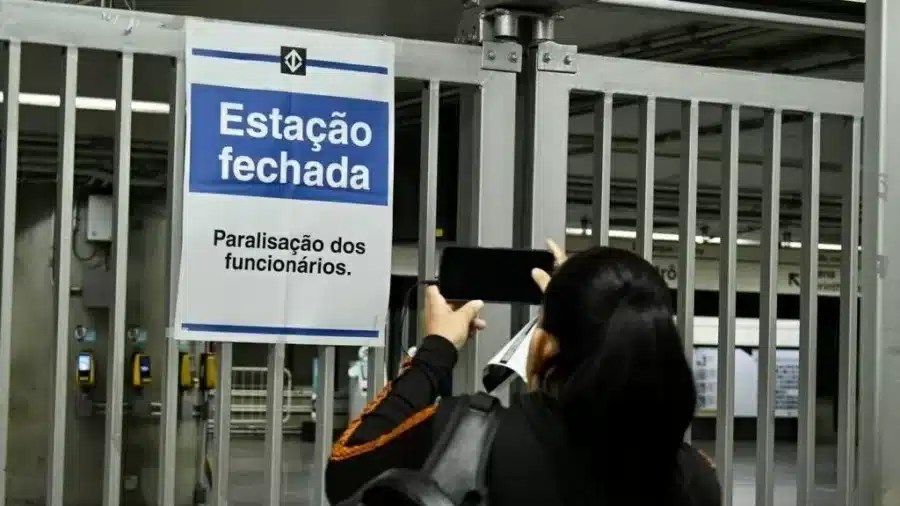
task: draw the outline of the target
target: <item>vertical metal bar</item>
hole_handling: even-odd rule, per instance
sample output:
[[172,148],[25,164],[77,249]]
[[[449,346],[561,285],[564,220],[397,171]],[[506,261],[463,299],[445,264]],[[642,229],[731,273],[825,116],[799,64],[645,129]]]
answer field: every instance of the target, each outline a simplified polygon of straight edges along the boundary
[[782,110],[772,110],[764,112],[764,144],[763,151],[766,155],[763,168],[762,225],[760,248],[760,327],[758,358],[758,393],[757,419],[756,506],[774,506],[775,463],[774,450],[777,330],[777,304],[778,288],[780,200],[782,144]]
[[367,382],[367,400],[371,402],[385,384],[386,376],[385,348],[378,348],[370,347],[368,351]]
[[55,214],[55,264],[54,273],[56,328],[55,338],[56,344],[54,376],[53,411],[50,434],[49,460],[47,501],[50,506],[63,506],[64,489],[67,403],[68,392],[71,384],[69,357],[69,309],[71,282],[71,256],[73,233],[76,109],[78,57],[78,47],[66,47],[63,57],[63,78],[59,116],[60,125],[59,154],[59,174],[57,182],[57,198]]
[[229,491],[228,486],[230,479],[231,419],[233,346],[228,341],[218,344],[217,362],[219,366],[218,384],[216,390],[216,412],[214,428],[215,464],[213,483],[213,506],[227,506],[229,502]]
[[804,175],[802,193],[802,227],[800,317],[800,368],[799,417],[797,473],[797,506],[807,506],[813,502],[815,486],[815,433],[817,349],[818,247],[819,239],[819,221],[821,116],[814,112],[804,121]]
[[[195,486],[194,491],[195,497],[206,497],[209,486],[206,479],[206,466],[209,455],[209,435],[210,421],[209,416],[210,412],[209,405],[210,396],[208,391],[197,388],[194,393],[195,405],[202,408],[203,416],[195,417],[195,428],[197,447],[195,462]],[[193,364],[198,372],[201,365],[203,354],[210,352],[210,342],[196,342],[193,351]]]
[[639,164],[637,178],[637,184],[638,190],[636,240],[638,253],[646,259],[652,262],[653,250],[653,223],[654,201],[655,165],[656,106],[656,97],[644,97],[639,103],[639,125],[638,138]]
[[420,284],[417,288],[418,297],[417,312],[417,332],[413,339],[417,342],[423,327],[422,317],[424,309],[424,282],[435,278],[436,268],[437,189],[438,181],[438,141],[440,98],[440,81],[432,80],[427,83],[422,95],[419,200],[419,227],[417,279]]
[[838,504],[850,505],[854,503],[857,432],[857,418],[858,302],[859,283],[858,274],[859,262],[860,186],[862,130],[862,119],[857,117],[852,119],[852,136],[849,160],[844,165],[845,176],[842,224],[841,296],[841,313],[839,351],[838,397],[838,433],[837,466]]
[[[516,120],[516,73],[495,73],[482,85],[479,95],[478,148],[476,162],[475,184],[472,188],[475,204],[470,211],[477,217],[474,232],[475,245],[482,247],[513,247],[515,201],[512,192],[494,192],[494,188],[514,188],[516,183],[515,146],[515,129],[510,127]],[[512,309],[509,305],[487,304],[481,313],[485,320],[493,323],[480,333],[469,345],[472,360],[467,383],[473,388],[467,392],[483,389],[482,378],[483,369],[491,358],[507,343],[511,335]],[[541,228],[542,237],[552,237],[558,240],[564,240],[564,221],[557,221],[558,208],[545,209],[546,217],[559,223],[555,231]],[[508,401],[508,390],[494,393],[503,403]],[[560,180],[557,184],[565,187],[565,180]],[[565,151],[566,146],[564,141],[559,147]]]
[[722,506],[731,506],[733,501],[734,471],[735,358],[737,256],[736,246],[737,240],[738,184],[740,125],[740,106],[728,105],[723,108],[723,136],[721,180],[722,184],[721,223],[719,265],[719,316],[716,421],[716,458],[722,492]]
[[900,22],[900,2],[885,0],[868,0],[865,4],[866,13],[864,108],[864,158],[862,164],[862,208],[860,272],[859,363],[865,365],[859,369],[858,405],[857,506],[867,506],[883,502],[883,490],[900,489],[900,440],[886,448],[884,434],[898,427],[898,382],[883,382],[899,370],[898,357],[885,346],[897,346],[897,320],[898,314],[897,269],[888,270],[889,253],[898,254],[896,225],[886,220],[895,220],[900,211],[897,198],[889,199],[889,177],[896,186],[898,150],[897,136],[900,129],[898,110],[896,71],[899,52],[897,26]]
[[[478,212],[477,177],[480,147],[480,138],[479,125],[482,117],[480,107],[481,88],[464,88],[460,90],[459,156],[458,167],[459,173],[457,199],[457,244],[470,246],[477,244],[478,221]],[[476,373],[472,370],[475,366],[475,347],[470,345],[461,350],[453,372],[452,391],[454,395],[469,393],[474,390]]]
[[114,276],[114,304],[110,320],[106,401],[106,437],[104,461],[103,506],[117,506],[121,497],[122,441],[124,401],[124,383],[118,379],[125,377],[125,355],[127,290],[128,247],[131,157],[132,103],[134,56],[130,53],[121,53],[119,57],[119,73],[116,114],[117,129],[115,153],[114,216],[113,272]]
[[316,408],[316,427],[314,448],[313,477],[311,481],[314,496],[312,506],[328,506],[328,502],[325,492],[325,472],[330,456],[333,439],[333,423],[335,384],[335,346],[323,346],[319,348],[318,363],[318,372]]
[[2,238],[2,250],[0,250],[0,504],[7,504],[6,491],[8,447],[11,354],[14,265],[17,189],[19,122],[19,98],[21,75],[21,42],[9,40],[6,44],[7,62],[7,78],[4,84],[3,117],[3,131],[5,135],[2,144],[3,169],[2,184],[2,212],[0,234]]
[[614,95],[610,93],[605,93],[595,103],[593,120],[594,119],[593,185],[592,212],[592,243],[601,246],[607,246],[609,242],[610,214],[610,185],[612,166],[613,105]]
[[[167,254],[168,276],[168,289],[166,295],[166,323],[171,331],[174,324],[179,275],[182,240],[182,211],[184,160],[185,106],[186,100],[185,68],[183,59],[179,58],[174,61],[173,72],[171,76],[171,104],[168,164],[167,203],[169,215],[169,232]],[[160,506],[175,506],[176,451],[177,443],[177,424],[179,397],[178,388],[178,343],[168,335],[163,360],[163,376],[160,436],[160,455],[158,477],[158,499]]]
[[758,377],[759,393],[757,411],[757,438],[756,505],[772,506],[774,491],[775,370],[778,281],[779,221],[779,202],[781,190],[781,139],[782,114],[780,110],[764,112],[764,145],[763,152],[767,154],[763,168],[762,237],[760,243],[760,323]]
[[[513,244],[518,247],[545,248],[547,238],[565,248],[567,207],[566,203],[570,96],[572,88],[571,75],[543,70],[540,63],[545,52],[555,50],[553,42],[543,42],[536,48],[529,49],[531,65],[525,67],[519,79],[516,98],[521,106],[506,113],[496,97],[490,107],[506,114],[519,114],[521,148],[510,175],[514,181],[520,182],[520,199],[514,199],[513,214]],[[495,214],[496,188],[504,186],[500,172],[490,171],[496,177],[490,182],[483,176],[479,188],[482,200],[481,215],[482,221]],[[527,313],[521,309],[514,314],[516,327],[511,333],[508,326],[504,335],[497,334],[498,339],[493,345],[505,346],[510,335],[537,313],[538,308],[532,306]],[[486,153],[489,148],[499,161],[516,154],[506,154],[502,147],[485,143],[483,148]],[[489,231],[486,226],[482,234],[504,234],[508,225],[502,220],[496,220]],[[491,168],[489,164],[481,166],[483,174]],[[490,238],[496,246],[503,246],[502,242]],[[499,131],[502,125],[493,127]],[[504,323],[514,321],[507,318]],[[607,123],[612,128],[612,120]]]
[[284,408],[284,385],[285,343],[277,343],[269,346],[267,381],[267,395],[265,447],[265,457],[266,467],[265,471],[266,497],[264,504],[271,506],[279,506],[281,502],[281,487],[283,424]]
[[694,302],[696,263],[696,246],[698,171],[699,129],[699,101],[682,102],[682,125],[681,178],[679,192],[679,235],[680,239],[678,288],[677,299],[677,322],[680,334],[684,342],[685,353],[690,363],[694,360],[693,332],[695,311]]

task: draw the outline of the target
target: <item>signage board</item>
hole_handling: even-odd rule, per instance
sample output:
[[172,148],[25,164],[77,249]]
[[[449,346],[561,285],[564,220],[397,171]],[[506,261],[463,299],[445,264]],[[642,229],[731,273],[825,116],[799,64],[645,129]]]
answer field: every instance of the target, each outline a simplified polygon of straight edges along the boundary
[[177,339],[326,345],[383,346],[388,301],[391,260],[394,101],[394,47],[390,41],[284,28],[192,20],[186,20],[186,129],[183,216],[183,233],[175,326],[170,334]]

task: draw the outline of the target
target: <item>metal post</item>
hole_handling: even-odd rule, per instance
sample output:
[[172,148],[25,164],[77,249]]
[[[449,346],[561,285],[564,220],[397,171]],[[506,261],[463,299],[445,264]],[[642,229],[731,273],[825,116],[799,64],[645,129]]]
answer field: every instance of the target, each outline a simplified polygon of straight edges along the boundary
[[[470,117],[474,120],[474,131],[471,136],[462,137],[461,148],[471,140],[473,161],[471,171],[464,176],[460,190],[467,193],[459,201],[471,203],[469,208],[459,207],[459,214],[468,213],[464,230],[466,243],[484,247],[510,247],[512,243],[514,202],[512,192],[495,192],[495,188],[513,188],[515,181],[514,154],[514,130],[509,126],[515,116],[516,98],[514,94],[516,74],[498,72],[483,83],[474,96],[474,106],[469,109],[471,116],[462,115],[463,121]],[[463,351],[453,381],[454,393],[474,391],[481,388],[482,369],[490,359],[511,337],[511,309],[507,305],[487,304],[480,314],[490,323]],[[467,128],[462,128],[461,133],[468,134]]]
[[[208,500],[209,483],[205,481],[206,468],[209,452],[208,438],[210,421],[209,416],[210,412],[209,405],[210,396],[208,391],[197,388],[193,396],[195,400],[194,405],[202,411],[203,415],[196,418],[195,425],[197,448],[195,463],[195,473],[194,500],[200,504],[206,504]],[[210,353],[210,342],[197,342],[193,350],[193,362],[196,372],[201,366],[203,353]],[[181,409],[185,409],[184,404]]]
[[230,461],[231,437],[230,439],[231,421],[233,345],[228,342],[218,343],[217,356],[217,362],[219,366],[219,371],[217,387],[215,392],[216,400],[214,431],[215,463],[212,500],[214,506],[227,506],[229,502]]
[[860,186],[862,130],[862,119],[857,117],[852,119],[852,142],[848,160],[844,165],[845,178],[842,222],[841,297],[841,312],[838,384],[838,439],[837,466],[838,504],[853,505],[856,480],[857,413],[858,337],[859,267]]
[[733,501],[734,475],[735,355],[737,261],[738,175],[739,167],[740,109],[739,105],[728,105],[723,108],[723,135],[721,180],[722,192],[720,221],[719,270],[719,310],[716,418],[716,461],[722,492],[722,506],[731,506]]
[[[478,168],[476,164],[480,144],[479,135],[479,123],[481,115],[479,109],[481,91],[470,87],[460,88],[458,171],[459,169],[457,200],[457,243],[468,246],[477,244],[477,203],[476,186]],[[454,394],[464,394],[474,391],[476,374],[470,370],[475,367],[475,359],[474,346],[468,346],[461,349],[453,375],[452,388]]]
[[638,215],[637,230],[637,250],[639,254],[649,261],[652,261],[653,251],[653,220],[654,198],[655,164],[656,108],[656,97],[645,97],[639,101],[639,125],[638,138],[639,164],[637,178],[638,195],[637,210]]
[[54,277],[56,324],[55,340],[56,344],[54,371],[53,411],[50,434],[47,501],[50,506],[63,506],[65,463],[67,400],[71,383],[69,357],[69,311],[71,280],[71,256],[73,232],[76,106],[78,55],[78,47],[67,47],[63,54],[63,78],[59,115],[60,127],[59,168],[55,217]]
[[440,81],[433,80],[428,82],[422,96],[420,169],[418,222],[419,228],[417,274],[418,285],[417,323],[415,338],[416,342],[423,327],[422,317],[424,313],[424,282],[434,279],[436,271],[436,242],[438,175],[438,139],[440,100]]
[[119,56],[119,75],[116,114],[117,131],[115,152],[114,217],[113,271],[114,275],[114,305],[110,320],[106,401],[106,441],[105,445],[103,506],[115,506],[119,504],[121,498],[122,442],[124,400],[124,386],[121,378],[125,378],[125,357],[128,251],[131,156],[132,102],[134,54],[122,52]]
[[[178,286],[182,238],[182,209],[184,162],[184,142],[186,93],[184,60],[179,58],[174,61],[173,72],[171,78],[171,102],[167,194],[167,205],[169,214],[168,265],[168,286],[166,304],[167,311],[166,320],[169,331],[173,330]],[[161,421],[160,426],[160,449],[157,498],[160,506],[175,506],[175,490],[178,405],[179,401],[178,384],[178,342],[166,335],[165,353],[163,360],[163,373]]]
[[3,119],[3,131],[6,135],[3,142],[2,213],[0,231],[2,239],[2,250],[0,250],[0,504],[6,504],[6,483],[7,477],[9,413],[11,356],[14,265],[18,165],[19,111],[19,94],[21,75],[21,42],[9,40],[6,44],[7,64],[7,78],[4,84]]
[[859,402],[858,504],[862,506],[895,504],[900,494],[900,398],[900,313],[900,271],[894,265],[900,257],[900,237],[893,222],[900,213],[900,201],[893,186],[900,177],[896,161],[900,158],[900,145],[896,141],[900,127],[900,100],[897,95],[900,84],[897,70],[900,65],[900,33],[895,29],[900,21],[900,3],[892,0],[866,0],[865,107],[865,147],[863,163],[862,205],[861,299],[859,354],[860,373]]
[[284,385],[285,343],[277,343],[269,346],[267,377],[267,394],[265,448],[265,459],[266,465],[265,472],[266,498],[264,504],[271,506],[279,506],[281,502],[281,484],[283,432],[284,402]]
[[372,401],[385,384],[386,378],[386,373],[385,348],[375,348],[369,347],[367,357],[368,361],[367,372],[367,401]]
[[[571,74],[541,69],[542,60],[536,56],[557,53],[561,45],[552,42],[543,42],[531,53],[534,72],[533,117],[525,119],[531,124],[531,130],[525,139],[531,153],[532,166],[524,168],[531,171],[530,194],[526,195],[530,202],[529,247],[545,249],[545,241],[549,238],[564,248],[565,240],[568,148],[570,88]],[[529,73],[523,73],[526,79]],[[486,188],[496,188],[492,185]]]
[[[680,239],[679,260],[679,273],[677,295],[677,323],[688,361],[693,365],[694,357],[693,332],[695,311],[694,306],[694,279],[696,271],[696,243],[698,174],[699,130],[699,103],[695,101],[682,103],[682,130],[681,179],[679,191],[679,235]],[[689,428],[685,439],[690,440]]]
[[807,506],[813,502],[815,487],[815,449],[816,437],[815,424],[816,402],[817,344],[818,328],[817,324],[819,220],[821,117],[818,113],[813,113],[804,121],[804,176],[802,192],[802,251],[800,279],[801,283],[800,332],[800,375],[797,480],[797,506]]
[[325,472],[330,456],[333,439],[333,427],[335,382],[336,350],[334,346],[319,346],[318,351],[318,368],[316,408],[316,425],[314,449],[313,476],[311,483],[313,490],[313,497],[312,506],[328,506],[328,502],[325,492]]
[[778,270],[779,260],[779,228],[782,144],[782,112],[778,110],[765,111],[764,122],[764,146],[763,151],[766,155],[763,173],[762,219],[762,233],[760,245],[760,300],[758,368],[758,385],[756,475],[756,506],[774,506],[775,464],[774,459],[775,403],[776,381]]
[[593,244],[604,246],[609,245],[610,211],[610,186],[612,166],[613,108],[614,96],[611,92],[601,96],[595,103],[593,119],[594,123],[593,177],[592,196],[592,211],[591,236]]

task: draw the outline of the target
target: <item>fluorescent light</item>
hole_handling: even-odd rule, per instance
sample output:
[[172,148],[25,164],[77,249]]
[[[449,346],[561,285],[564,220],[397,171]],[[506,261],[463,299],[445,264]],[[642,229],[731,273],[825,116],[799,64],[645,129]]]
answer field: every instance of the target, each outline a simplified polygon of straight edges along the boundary
[[[609,230],[609,238],[628,239],[636,239],[637,235],[635,231],[625,230]],[[653,241],[670,242],[678,242],[679,238],[678,234],[656,232],[652,234]],[[593,231],[589,228],[566,227],[566,234],[573,236],[591,236]],[[716,237],[711,237],[697,236],[695,239],[698,244],[720,244],[720,238]],[[834,251],[840,251],[842,247],[838,244],[821,243],[817,246],[819,250]],[[759,246],[761,242],[751,239],[738,238],[737,245],[742,246]],[[783,248],[798,249],[802,249],[802,243],[794,241],[784,241],[779,243]]]
[[[19,96],[20,104],[41,107],[52,107],[56,108],[60,107],[61,102],[60,95],[29,93],[21,93]],[[105,98],[77,96],[75,103],[77,109],[104,111],[116,111],[116,100]],[[132,100],[132,109],[134,113],[157,114],[169,114],[170,110],[169,104],[162,102],[156,102]],[[4,100],[4,95],[0,91],[0,101]]]

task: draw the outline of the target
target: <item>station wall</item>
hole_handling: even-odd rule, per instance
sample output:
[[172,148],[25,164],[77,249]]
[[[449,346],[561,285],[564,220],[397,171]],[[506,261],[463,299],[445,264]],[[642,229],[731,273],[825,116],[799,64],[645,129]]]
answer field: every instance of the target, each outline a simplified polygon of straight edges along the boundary
[[[53,413],[53,384],[56,342],[54,267],[54,218],[55,196],[52,188],[20,185],[18,198],[14,282],[12,364],[11,370],[8,489],[13,504],[42,504],[46,488],[50,420]],[[66,413],[67,433],[66,492],[67,504],[89,506],[101,503],[102,465],[105,439],[103,414],[98,414],[85,418],[75,414],[75,360],[78,351],[91,350],[95,355],[97,366],[97,397],[101,402],[105,393],[106,352],[109,336],[109,311],[105,309],[87,309],[83,301],[84,280],[90,277],[105,277],[108,264],[102,252],[92,253],[80,226],[74,231],[75,249],[61,253],[72,256],[72,289],[70,301],[70,323],[67,336],[70,340],[69,369],[56,372],[72,377]],[[146,350],[154,364],[162,364],[165,340],[166,251],[167,219],[161,202],[132,202],[129,251],[127,321],[148,331]],[[134,476],[136,488],[125,492],[125,503],[136,506],[154,503],[159,439],[157,421],[139,421],[126,417],[123,439],[124,477]],[[193,430],[181,430],[178,445],[179,484],[177,493],[180,501],[189,501],[194,481],[193,473],[195,444]],[[72,336],[77,325],[97,330],[96,344],[77,344]],[[160,383],[156,377],[145,393],[153,400],[160,400]]]

